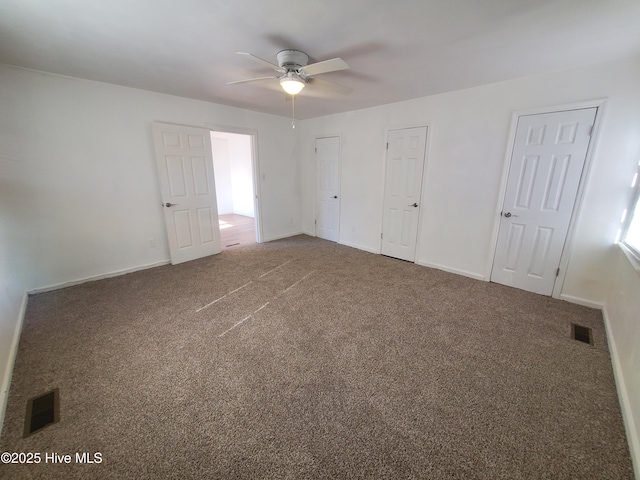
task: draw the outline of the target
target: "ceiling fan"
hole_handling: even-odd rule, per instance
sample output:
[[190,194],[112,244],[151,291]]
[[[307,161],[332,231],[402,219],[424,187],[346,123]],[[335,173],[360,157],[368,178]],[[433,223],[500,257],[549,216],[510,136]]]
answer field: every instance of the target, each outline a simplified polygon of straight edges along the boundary
[[335,58],[307,65],[308,55],[298,50],[288,49],[277,53],[277,65],[249,53],[241,52],[236,53],[270,67],[280,75],[254,78],[226,83],[230,84],[237,84],[251,82],[265,81],[277,79],[285,92],[291,95],[297,95],[306,85],[321,87],[325,90],[333,93],[344,94],[350,93],[352,89],[323,79],[315,78],[316,75],[348,69],[348,64],[340,58]]

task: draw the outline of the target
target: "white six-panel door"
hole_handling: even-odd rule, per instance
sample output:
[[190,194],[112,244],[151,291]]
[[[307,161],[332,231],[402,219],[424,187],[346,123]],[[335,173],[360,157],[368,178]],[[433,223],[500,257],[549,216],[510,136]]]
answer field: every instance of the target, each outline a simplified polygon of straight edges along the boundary
[[171,263],[175,264],[222,252],[221,251],[210,132],[206,129],[153,122],[153,131],[159,180],[171,259]]
[[585,161],[597,108],[588,108],[519,117],[516,132],[491,277],[491,281],[546,295],[552,294],[568,230]]
[[381,249],[381,254],[414,262],[415,258],[424,164],[425,156],[427,127],[418,127],[408,129],[389,131],[388,137],[385,179],[385,187],[383,207],[383,225]]
[[318,237],[337,242],[339,237],[340,193],[340,137],[327,137],[325,138],[317,138],[315,147],[316,153],[317,203],[316,233]]

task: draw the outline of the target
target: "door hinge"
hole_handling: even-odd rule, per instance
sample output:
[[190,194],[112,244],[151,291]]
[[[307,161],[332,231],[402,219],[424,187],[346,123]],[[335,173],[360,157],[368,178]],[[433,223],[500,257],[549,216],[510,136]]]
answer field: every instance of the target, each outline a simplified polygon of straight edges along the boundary
[[591,127],[590,125],[588,132],[588,136],[592,136],[593,130],[594,129],[594,125],[592,125]]
[[314,220],[314,224],[317,225],[317,220],[318,219]]
[[388,150],[389,144],[387,141],[386,146],[387,151]]
[[315,147],[315,153],[317,153],[317,147]]
[[557,268],[556,275],[556,277],[558,277],[560,272],[560,268]]
[[383,234],[381,231],[381,234],[380,238],[383,239]]

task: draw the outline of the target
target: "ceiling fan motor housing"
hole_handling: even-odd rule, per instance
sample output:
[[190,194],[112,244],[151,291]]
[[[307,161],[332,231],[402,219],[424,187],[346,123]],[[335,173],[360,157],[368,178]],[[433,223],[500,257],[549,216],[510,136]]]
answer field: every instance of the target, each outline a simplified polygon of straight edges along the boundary
[[278,65],[283,68],[287,69],[288,72],[289,70],[297,71],[308,64],[308,55],[300,51],[289,49],[280,51],[277,55]]

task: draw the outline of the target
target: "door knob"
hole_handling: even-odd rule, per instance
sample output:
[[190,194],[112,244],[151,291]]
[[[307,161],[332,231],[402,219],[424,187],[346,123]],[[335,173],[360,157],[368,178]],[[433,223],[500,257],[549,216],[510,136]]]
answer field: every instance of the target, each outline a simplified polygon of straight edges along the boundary
[[338,197],[339,196],[335,195],[331,198],[337,199]]
[[179,204],[173,204],[168,202],[163,206],[170,207],[175,206]]
[[513,215],[509,212],[505,212],[507,213],[504,213],[504,217],[509,218],[513,216],[514,217],[518,217],[517,215]]
[[418,204],[414,202],[413,204],[407,206],[418,207]]

